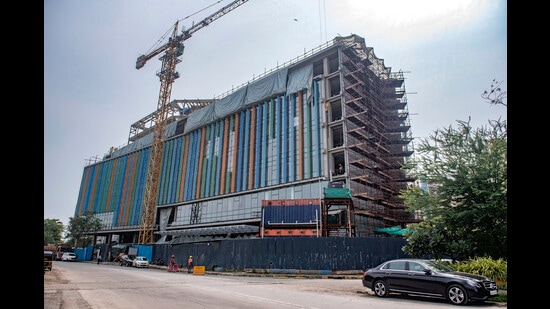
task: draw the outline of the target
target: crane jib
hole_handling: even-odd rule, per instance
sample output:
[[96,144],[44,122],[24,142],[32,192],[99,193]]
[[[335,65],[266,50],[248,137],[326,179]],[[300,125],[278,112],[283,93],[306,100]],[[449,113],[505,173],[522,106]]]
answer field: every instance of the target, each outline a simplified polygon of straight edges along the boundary
[[[190,38],[192,34],[201,29],[207,26],[214,21],[238,7],[243,4],[249,0],[236,0],[225,6],[219,10],[205,18],[201,21],[194,25],[190,28],[186,30],[182,30],[182,34],[175,37],[175,40],[179,43]],[[167,49],[171,45],[171,40],[155,50],[146,55],[141,55],[137,58],[136,65],[136,69],[142,68],[148,60],[161,53]],[[177,32],[178,23],[176,21],[175,27]]]

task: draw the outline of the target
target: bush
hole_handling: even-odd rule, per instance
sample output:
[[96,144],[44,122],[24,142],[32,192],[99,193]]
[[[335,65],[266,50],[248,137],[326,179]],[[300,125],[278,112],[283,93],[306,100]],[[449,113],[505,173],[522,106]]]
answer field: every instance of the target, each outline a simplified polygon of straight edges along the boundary
[[507,294],[504,294],[499,291],[499,292],[498,296],[497,296],[490,298],[490,301],[497,302],[507,303]]
[[496,281],[507,282],[507,262],[501,258],[497,260],[490,258],[474,258],[460,263],[455,267],[457,271],[467,272],[484,276],[488,277]]

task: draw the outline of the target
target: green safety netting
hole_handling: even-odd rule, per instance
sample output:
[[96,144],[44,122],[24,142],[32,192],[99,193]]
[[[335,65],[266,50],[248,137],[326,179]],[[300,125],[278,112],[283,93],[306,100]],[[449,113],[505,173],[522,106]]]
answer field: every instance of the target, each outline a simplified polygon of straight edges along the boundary
[[399,226],[395,226],[391,227],[375,229],[374,232],[376,233],[383,234],[394,235],[403,236],[405,232],[409,231],[409,229],[407,228],[402,228]]

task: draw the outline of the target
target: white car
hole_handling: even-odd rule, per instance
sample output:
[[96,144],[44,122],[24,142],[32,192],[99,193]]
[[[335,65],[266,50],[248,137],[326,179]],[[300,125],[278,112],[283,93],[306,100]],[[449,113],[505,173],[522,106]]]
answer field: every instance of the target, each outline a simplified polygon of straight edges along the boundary
[[61,258],[62,261],[76,261],[77,259],[77,255],[75,253],[71,252],[64,252]]
[[143,256],[137,256],[133,259],[132,263],[132,267],[141,268],[148,268],[150,264],[147,258]]

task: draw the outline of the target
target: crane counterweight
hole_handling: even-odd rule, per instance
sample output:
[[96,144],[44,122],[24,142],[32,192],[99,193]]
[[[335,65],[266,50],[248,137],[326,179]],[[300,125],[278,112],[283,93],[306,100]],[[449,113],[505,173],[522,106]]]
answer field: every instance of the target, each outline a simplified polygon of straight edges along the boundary
[[145,55],[140,55],[137,60],[136,65],[136,69],[138,69],[142,68],[145,64],[147,60]]

